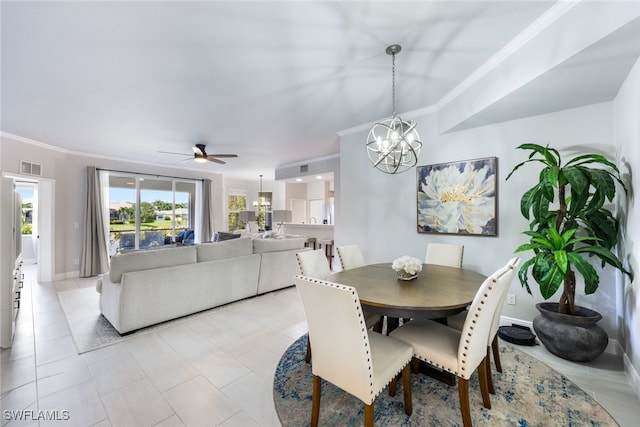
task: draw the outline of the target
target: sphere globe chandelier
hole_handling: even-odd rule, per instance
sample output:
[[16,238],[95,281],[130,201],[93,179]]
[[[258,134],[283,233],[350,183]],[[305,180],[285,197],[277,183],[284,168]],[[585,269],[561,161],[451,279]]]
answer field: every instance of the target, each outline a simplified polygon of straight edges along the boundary
[[416,166],[422,144],[419,138],[415,123],[401,119],[396,113],[395,68],[395,55],[401,51],[401,45],[394,44],[386,48],[386,53],[392,56],[392,116],[388,119],[374,124],[368,135],[366,146],[369,158],[373,166],[383,172],[390,174],[397,174]]

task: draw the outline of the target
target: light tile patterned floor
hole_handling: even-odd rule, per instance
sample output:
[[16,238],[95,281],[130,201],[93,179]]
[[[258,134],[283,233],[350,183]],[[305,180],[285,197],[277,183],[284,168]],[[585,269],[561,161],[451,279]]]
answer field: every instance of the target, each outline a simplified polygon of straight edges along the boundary
[[[93,286],[96,279],[74,279],[51,283],[37,283],[34,266],[27,266],[25,286],[13,348],[1,352],[1,407],[3,411],[2,426],[46,426],[50,425],[115,427],[138,426],[279,426],[272,398],[272,385],[275,368],[283,351],[307,329],[304,314],[295,289],[291,288],[220,308],[214,316],[189,321],[80,355],[76,352],[70,332],[56,296],[56,290]],[[574,364],[551,356],[542,346],[522,349],[563,373],[592,395],[614,416],[621,426],[635,426],[640,418],[640,405],[626,379],[621,361],[607,353],[591,364]],[[8,420],[4,410],[58,411],[58,418],[69,416],[65,422],[21,420]]]

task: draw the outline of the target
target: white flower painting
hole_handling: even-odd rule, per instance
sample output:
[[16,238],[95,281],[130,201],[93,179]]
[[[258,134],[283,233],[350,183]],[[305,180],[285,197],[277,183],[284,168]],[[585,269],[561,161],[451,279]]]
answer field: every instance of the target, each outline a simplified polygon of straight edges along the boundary
[[418,190],[417,211],[417,228],[419,233],[434,233],[457,234],[486,235],[493,236],[497,235],[497,219],[496,178],[497,158],[486,158],[476,160],[417,167]]

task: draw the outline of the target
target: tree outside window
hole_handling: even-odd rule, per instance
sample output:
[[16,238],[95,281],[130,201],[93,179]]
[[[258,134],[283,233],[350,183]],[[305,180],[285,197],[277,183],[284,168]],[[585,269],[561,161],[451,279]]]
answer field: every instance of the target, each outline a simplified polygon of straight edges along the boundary
[[229,231],[242,230],[246,228],[246,223],[239,220],[239,215],[240,211],[247,210],[246,195],[232,194],[228,198],[228,227]]

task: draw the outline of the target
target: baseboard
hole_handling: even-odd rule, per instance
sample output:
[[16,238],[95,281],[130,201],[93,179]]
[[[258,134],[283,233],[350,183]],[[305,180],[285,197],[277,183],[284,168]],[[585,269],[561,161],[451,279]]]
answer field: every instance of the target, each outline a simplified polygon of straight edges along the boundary
[[631,386],[634,391],[637,398],[640,402],[640,376],[631,362],[626,353],[624,353],[623,356],[624,365],[626,374]]
[[501,316],[500,319],[500,326],[510,326],[513,324],[528,327],[533,330],[533,326],[531,321],[527,321],[520,319],[510,317],[506,316]]
[[55,281],[63,280],[67,279],[78,278],[80,277],[80,272],[78,269],[77,271],[65,272],[66,273],[56,274],[55,279]]

